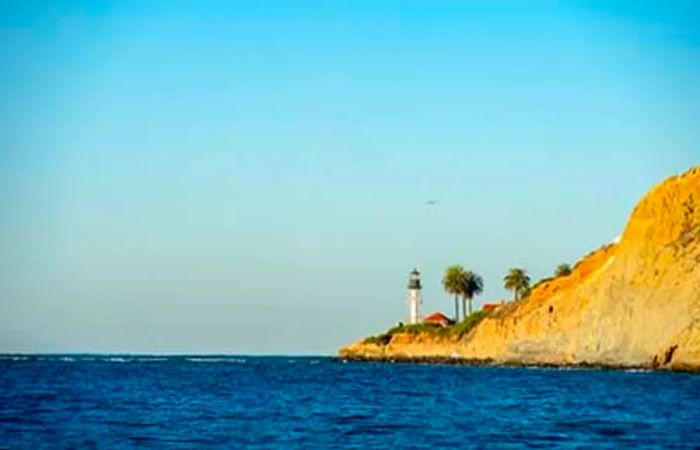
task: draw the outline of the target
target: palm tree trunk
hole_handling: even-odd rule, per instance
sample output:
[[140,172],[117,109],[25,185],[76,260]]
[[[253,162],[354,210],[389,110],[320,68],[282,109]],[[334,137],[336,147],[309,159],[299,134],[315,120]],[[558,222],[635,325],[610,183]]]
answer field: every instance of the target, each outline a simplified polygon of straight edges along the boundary
[[469,298],[468,301],[468,314],[471,315],[472,315],[473,311],[472,306],[472,298]]
[[466,299],[463,295],[462,298],[462,318],[465,319],[467,315],[466,300]]
[[455,316],[455,322],[458,322],[459,320],[459,306],[458,297],[456,294],[454,298],[455,306],[455,313],[454,318]]

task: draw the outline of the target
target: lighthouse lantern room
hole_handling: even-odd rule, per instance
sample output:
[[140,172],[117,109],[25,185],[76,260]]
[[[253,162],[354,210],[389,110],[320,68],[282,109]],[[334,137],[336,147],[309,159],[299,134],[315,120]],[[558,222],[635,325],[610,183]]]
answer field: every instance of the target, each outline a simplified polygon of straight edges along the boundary
[[421,300],[421,287],[420,274],[419,270],[415,268],[411,271],[408,286],[409,296],[409,323],[414,324],[418,323],[420,319],[419,311]]

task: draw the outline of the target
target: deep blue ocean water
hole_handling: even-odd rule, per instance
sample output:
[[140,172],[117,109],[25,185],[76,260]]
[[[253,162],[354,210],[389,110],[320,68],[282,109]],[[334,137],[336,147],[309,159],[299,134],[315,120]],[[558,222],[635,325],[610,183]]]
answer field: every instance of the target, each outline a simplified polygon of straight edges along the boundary
[[328,358],[151,356],[7,356],[0,356],[0,448],[216,448],[401,448],[428,449],[452,447],[475,448],[700,448],[700,375],[677,373],[633,372],[578,369],[574,370],[354,363],[340,363]]

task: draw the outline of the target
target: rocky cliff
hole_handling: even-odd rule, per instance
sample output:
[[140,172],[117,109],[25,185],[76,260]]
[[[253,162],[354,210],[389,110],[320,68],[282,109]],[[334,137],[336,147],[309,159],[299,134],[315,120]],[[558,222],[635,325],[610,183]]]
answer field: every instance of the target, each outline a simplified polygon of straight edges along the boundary
[[619,243],[609,244],[587,255],[575,267],[571,275],[544,282],[535,287],[527,299],[507,305],[488,316],[466,335],[457,338],[432,334],[393,334],[384,342],[360,342],[341,349],[340,356],[350,358],[451,358],[502,363],[567,365],[572,364],[589,364],[607,366],[635,366],[676,369],[700,370],[700,166],[678,176],[672,177],[654,188],[635,208]]

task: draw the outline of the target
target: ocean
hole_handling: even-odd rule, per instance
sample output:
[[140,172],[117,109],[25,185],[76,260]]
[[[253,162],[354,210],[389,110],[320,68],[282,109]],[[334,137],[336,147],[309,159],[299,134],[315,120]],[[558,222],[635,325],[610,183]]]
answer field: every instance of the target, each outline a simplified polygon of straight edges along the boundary
[[0,448],[24,449],[51,448],[239,448],[286,449],[342,448],[359,449],[382,448],[430,449],[455,447],[473,448],[700,448],[700,374],[574,369],[511,368],[340,362],[322,357],[60,355],[0,356]]

